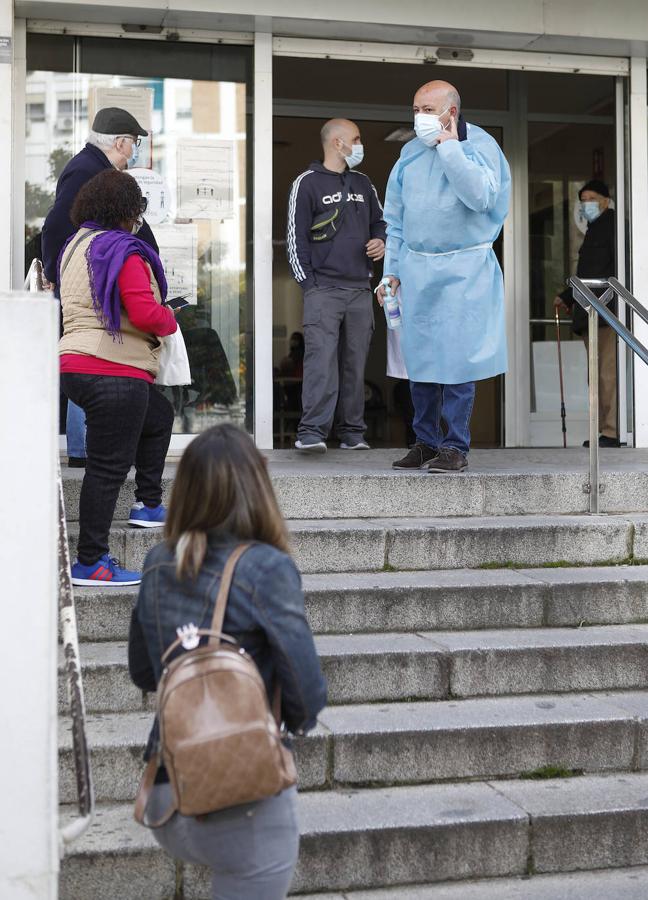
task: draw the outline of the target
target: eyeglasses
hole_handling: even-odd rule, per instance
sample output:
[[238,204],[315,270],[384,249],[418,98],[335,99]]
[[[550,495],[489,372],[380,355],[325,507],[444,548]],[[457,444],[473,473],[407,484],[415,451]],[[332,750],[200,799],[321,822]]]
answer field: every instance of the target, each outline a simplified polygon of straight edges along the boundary
[[146,211],[148,206],[148,198],[144,197],[143,196],[140,202],[140,211],[143,215]]
[[119,138],[122,139],[129,138],[127,139],[131,140],[134,145],[139,148],[141,145],[141,138],[126,134],[127,135],[120,135]]

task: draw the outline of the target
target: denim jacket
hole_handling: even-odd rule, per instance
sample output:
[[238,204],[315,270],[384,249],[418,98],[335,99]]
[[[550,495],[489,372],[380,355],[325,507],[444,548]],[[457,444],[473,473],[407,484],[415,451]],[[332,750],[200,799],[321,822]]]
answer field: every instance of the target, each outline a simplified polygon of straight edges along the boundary
[[[315,727],[317,715],[326,704],[326,687],[305,613],[300,574],[288,555],[267,544],[255,543],[247,550],[237,563],[224,618],[223,632],[238,641],[253,658],[263,679],[270,702],[277,679],[281,687],[282,719],[290,732],[305,732]],[[175,555],[165,542],[158,545],[147,554],[138,599],[132,615],[129,639],[129,669],[132,680],[142,690],[155,691],[161,675],[161,656],[177,637],[176,628],[191,623],[200,628],[209,628],[225,561],[238,542],[232,536],[211,535],[205,560],[196,579],[178,579],[175,570]],[[146,760],[158,747],[157,719],[150,734],[145,756]]]

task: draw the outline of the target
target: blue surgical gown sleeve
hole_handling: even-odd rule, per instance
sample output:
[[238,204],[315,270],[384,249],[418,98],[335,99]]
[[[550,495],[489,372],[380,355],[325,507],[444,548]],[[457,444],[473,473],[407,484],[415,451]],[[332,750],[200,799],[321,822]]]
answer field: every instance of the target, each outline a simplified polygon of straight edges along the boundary
[[436,150],[445,175],[459,199],[469,208],[477,212],[484,212],[492,209],[497,204],[501,183],[501,167],[496,145],[486,146],[480,151],[467,146],[468,157],[461,142],[454,140],[448,140],[439,144]]
[[403,240],[403,211],[402,188],[399,175],[400,165],[398,161],[393,168],[389,178],[386,191],[384,211],[384,218],[387,224],[386,253],[383,268],[385,274],[400,278],[399,269],[399,255]]

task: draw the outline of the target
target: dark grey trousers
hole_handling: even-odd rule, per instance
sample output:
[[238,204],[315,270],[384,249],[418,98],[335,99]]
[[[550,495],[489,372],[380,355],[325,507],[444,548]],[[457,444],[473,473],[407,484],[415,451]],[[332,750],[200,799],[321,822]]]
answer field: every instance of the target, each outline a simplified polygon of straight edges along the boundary
[[366,362],[374,327],[372,297],[370,289],[350,289],[326,286],[311,289],[304,295],[304,331],[305,349],[302,400],[303,413],[298,430],[298,438],[313,436],[326,441],[335,420],[335,432],[340,441],[356,443],[363,438],[366,427],[364,419],[364,378]]
[[[164,826],[152,830],[153,837],[170,855],[188,862],[209,866],[212,871],[212,900],[284,900],[288,891],[298,856],[299,832],[296,813],[297,791],[292,787],[269,799],[223,810],[198,819],[176,813]],[[170,805],[172,794],[168,782],[154,785],[148,807],[151,817],[159,816]]]

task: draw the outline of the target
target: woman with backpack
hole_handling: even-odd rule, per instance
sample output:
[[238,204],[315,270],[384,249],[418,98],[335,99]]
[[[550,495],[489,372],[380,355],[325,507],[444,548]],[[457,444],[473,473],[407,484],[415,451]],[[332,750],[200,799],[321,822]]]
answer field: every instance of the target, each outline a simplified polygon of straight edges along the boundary
[[[209,629],[218,618],[217,595],[227,594],[221,633],[237,642],[255,662],[265,690],[264,703],[268,720],[270,707],[280,708],[277,717],[289,732],[302,734],[313,728],[326,700],[326,687],[306,617],[300,575],[290,555],[286,526],[279,509],[263,458],[246,432],[226,423],[204,432],[187,447],[179,464],[166,519],[165,542],[152,549],[146,558],[138,600],[133,612],[129,638],[129,670],[134,683],[144,691],[156,691],[160,678],[159,709],[145,755],[149,762],[151,788],[146,801],[147,824],[160,825],[152,831],[159,844],[175,857],[212,868],[212,900],[283,900],[288,892],[298,854],[299,833],[296,817],[296,789],[294,785],[263,799],[190,815],[175,811],[182,802],[177,771],[155,766],[161,736],[163,756],[170,764],[169,737],[163,702],[165,682],[190,653],[201,655],[196,629]],[[216,786],[198,775],[198,796]],[[179,637],[183,641],[162,664],[162,656]],[[214,709],[214,721],[227,718],[223,710]],[[183,726],[192,718],[182,707]],[[225,795],[231,787],[226,777],[222,786]],[[254,773],[244,787],[254,789]],[[204,690],[196,694],[204,705]],[[231,586],[226,588],[234,564]]]

